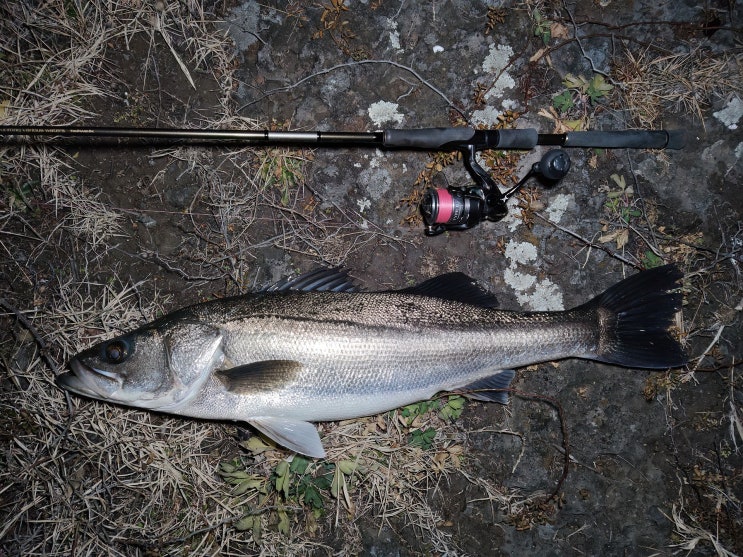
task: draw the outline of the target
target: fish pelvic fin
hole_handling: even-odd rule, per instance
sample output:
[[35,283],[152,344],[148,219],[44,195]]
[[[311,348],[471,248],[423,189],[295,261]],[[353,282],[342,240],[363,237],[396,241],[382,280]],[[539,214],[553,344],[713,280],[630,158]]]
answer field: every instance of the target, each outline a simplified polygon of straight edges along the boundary
[[510,388],[510,385],[515,376],[515,371],[509,369],[502,370],[488,377],[475,381],[456,390],[464,396],[471,399],[488,402],[496,402],[502,404],[507,404],[509,400],[508,394],[505,390]]
[[292,451],[314,458],[324,458],[326,454],[316,428],[313,424],[305,421],[286,418],[265,416],[252,418],[246,421],[276,443]]
[[674,265],[665,265],[636,274],[614,285],[580,308],[597,312],[600,332],[598,353],[591,359],[624,366],[654,369],[665,369],[684,365],[688,360],[683,347],[670,331],[677,312],[681,309],[683,298],[679,283],[684,274]]

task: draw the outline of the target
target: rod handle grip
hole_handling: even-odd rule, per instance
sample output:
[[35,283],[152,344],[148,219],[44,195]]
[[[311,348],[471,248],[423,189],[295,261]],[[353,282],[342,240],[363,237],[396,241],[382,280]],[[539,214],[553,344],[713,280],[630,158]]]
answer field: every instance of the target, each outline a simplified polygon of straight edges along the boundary
[[470,143],[476,131],[472,128],[462,127],[451,128],[438,127],[436,128],[408,129],[389,129],[384,131],[383,143],[384,147],[406,148],[431,149],[440,149],[447,145],[452,145],[452,148],[458,148],[460,145]]
[[519,149],[528,150],[537,146],[538,134],[535,129],[483,130],[477,130],[467,127],[438,128],[408,129],[391,129],[384,131],[383,144],[386,147],[427,149],[431,150],[464,149],[472,145],[476,150],[491,149]]
[[568,147],[605,148],[667,149],[682,149],[686,142],[685,132],[681,130],[621,130],[619,131],[589,131],[569,132],[565,134],[565,139],[561,146]]

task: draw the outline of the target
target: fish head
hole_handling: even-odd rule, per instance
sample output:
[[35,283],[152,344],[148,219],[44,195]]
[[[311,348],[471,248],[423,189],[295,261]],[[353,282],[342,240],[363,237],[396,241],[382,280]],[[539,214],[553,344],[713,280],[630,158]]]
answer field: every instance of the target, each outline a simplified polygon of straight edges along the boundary
[[173,322],[160,324],[156,323],[100,343],[78,354],[69,362],[70,372],[57,376],[57,384],[74,393],[88,397],[131,406],[168,411],[185,402],[195,395],[211,374],[225,359],[221,348],[222,336],[219,330],[214,327],[196,322]]

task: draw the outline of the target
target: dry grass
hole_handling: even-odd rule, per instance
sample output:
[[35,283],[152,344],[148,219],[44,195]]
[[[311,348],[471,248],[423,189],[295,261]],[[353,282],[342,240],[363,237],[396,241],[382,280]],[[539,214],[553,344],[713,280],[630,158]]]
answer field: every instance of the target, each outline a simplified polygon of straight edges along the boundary
[[704,111],[716,97],[720,97],[743,90],[743,69],[740,64],[740,60],[728,55],[711,54],[700,49],[685,53],[655,57],[648,49],[637,52],[626,49],[624,57],[615,63],[612,75],[622,85],[616,89],[621,97],[620,105],[628,110],[634,124],[641,128],[652,129],[660,127],[662,114],[669,109],[681,114],[689,114],[704,123]]

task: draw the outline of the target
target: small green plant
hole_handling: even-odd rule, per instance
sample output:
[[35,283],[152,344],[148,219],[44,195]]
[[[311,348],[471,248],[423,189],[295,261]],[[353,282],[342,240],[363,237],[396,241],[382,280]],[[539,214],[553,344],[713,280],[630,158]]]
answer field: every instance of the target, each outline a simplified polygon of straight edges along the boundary
[[435,429],[431,427],[431,428],[411,430],[409,437],[409,444],[412,446],[416,446],[426,450],[430,449],[437,433]]
[[534,25],[533,35],[542,39],[543,44],[547,46],[552,36],[551,30],[552,22],[544,17],[537,8],[535,9],[532,14]]
[[566,113],[573,108],[575,105],[571,91],[566,89],[561,93],[554,97],[553,98],[553,107],[561,113]]
[[610,176],[616,187],[614,188],[604,186],[602,191],[606,191],[607,198],[604,204],[604,211],[612,220],[608,222],[605,221],[602,230],[602,235],[598,240],[603,243],[612,241],[616,243],[617,249],[621,249],[628,243],[630,230],[629,225],[632,220],[642,216],[642,212],[637,206],[633,188],[627,185],[623,175],[614,174]]
[[590,80],[581,75],[577,76],[569,73],[564,77],[563,85],[567,88],[553,98],[553,105],[560,113],[565,113],[576,107],[584,107],[587,105],[594,105],[602,99],[613,89],[613,85],[607,83],[603,75],[599,74],[595,74]]
[[642,211],[635,206],[634,191],[632,187],[627,185],[624,176],[613,173],[610,177],[617,186],[617,189],[613,189],[607,192],[607,200],[604,205],[605,209],[608,213],[621,219],[624,224],[629,224],[631,220],[642,216]]
[[284,206],[288,206],[290,201],[290,192],[304,181],[303,167],[304,159],[295,153],[289,152],[285,150],[271,149],[264,153],[261,158],[261,162],[258,171],[259,176],[267,188],[276,188],[280,193],[280,203]]
[[[286,536],[290,535],[293,528],[302,523],[308,531],[314,531],[329,505],[328,501],[334,501],[350,512],[354,509],[353,493],[365,482],[379,474],[379,468],[384,460],[384,453],[377,453],[372,457],[343,458],[333,461],[310,459],[297,454],[284,459],[282,452],[275,451],[276,447],[259,436],[254,436],[240,444],[250,455],[250,459],[238,458],[220,463],[215,472],[232,488],[231,494],[239,498],[243,515],[233,523],[235,530],[252,533],[254,543],[260,543],[265,529]],[[450,422],[460,417],[466,402],[463,396],[449,395],[441,398],[412,404],[390,413],[387,417],[402,425],[407,442],[397,450],[406,450],[431,463],[434,471],[442,470],[449,466],[458,466],[463,448],[440,433],[445,427],[445,422]],[[413,446],[429,453],[411,452]]]
[[420,447],[426,450],[431,448],[437,432],[435,428],[431,426],[429,420],[425,420],[425,415],[431,412],[437,412],[439,418],[448,421],[452,421],[460,417],[463,411],[466,399],[458,395],[451,395],[443,399],[437,399],[421,402],[406,406],[400,410],[400,415],[404,420],[407,427],[418,426],[409,432],[408,441],[410,445]]
[[432,410],[439,408],[440,404],[438,400],[429,400],[412,404],[402,408],[400,412],[401,416],[406,419],[406,426],[411,426],[416,418],[425,414]]
[[453,421],[459,418],[463,412],[466,400],[463,396],[456,395],[452,395],[447,398],[446,404],[445,402],[439,412],[441,418],[448,421]]
[[400,410],[400,415],[405,418],[406,424],[409,428],[414,423],[415,419],[432,411],[438,411],[440,417],[445,420],[452,421],[460,417],[463,411],[466,399],[459,395],[450,395],[444,399],[438,399],[423,401],[404,407]]
[[[330,497],[342,501],[349,509],[352,505],[350,495],[357,480],[362,472],[356,460],[345,459],[334,463],[322,460],[311,460],[295,454],[287,459],[281,459],[272,466],[269,473],[262,476],[248,471],[248,465],[239,458],[220,463],[216,472],[225,482],[234,486],[232,494],[252,503],[245,507],[243,516],[233,525],[238,531],[252,531],[254,540],[259,543],[265,518],[279,533],[286,535],[290,534],[292,513],[302,510],[311,518],[310,523],[315,524],[325,511],[325,503]],[[257,436],[240,445],[256,456],[273,449]]]
[[660,266],[664,263],[663,259],[651,250],[646,250],[642,256],[641,259],[643,266],[648,269]]

